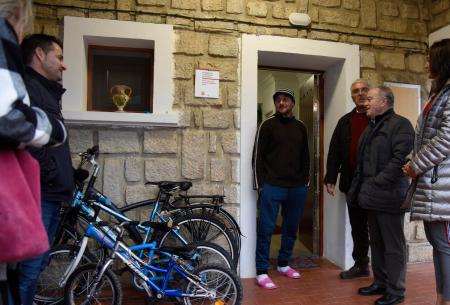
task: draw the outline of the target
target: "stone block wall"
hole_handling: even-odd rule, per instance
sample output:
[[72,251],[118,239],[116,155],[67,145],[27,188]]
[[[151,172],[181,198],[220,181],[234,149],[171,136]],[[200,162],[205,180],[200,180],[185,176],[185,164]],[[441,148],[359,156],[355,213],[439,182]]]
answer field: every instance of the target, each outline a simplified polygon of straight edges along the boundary
[[[62,20],[64,16],[111,19],[174,25],[176,36],[174,58],[174,109],[181,112],[183,119],[179,128],[121,128],[90,126],[72,126],[70,132],[73,153],[79,152],[94,144],[100,144],[102,172],[97,186],[120,205],[147,198],[155,190],[144,185],[144,181],[187,179],[194,181],[194,193],[225,194],[228,208],[239,213],[240,121],[240,82],[239,77],[240,55],[239,41],[242,34],[271,35],[333,41],[359,45],[361,58],[360,64],[361,76],[376,86],[386,81],[418,84],[422,85],[422,96],[426,97],[427,79],[422,70],[425,59],[428,33],[450,23],[449,1],[445,0],[422,1],[404,0],[381,1],[371,0],[35,0],[35,31],[63,37]],[[220,99],[194,98],[194,72],[196,68],[220,69]],[[291,12],[307,12],[312,20],[312,25],[304,29],[289,25],[288,17]],[[422,246],[417,224],[412,223],[408,229],[411,244]],[[416,250],[410,250],[411,256],[422,257]]]

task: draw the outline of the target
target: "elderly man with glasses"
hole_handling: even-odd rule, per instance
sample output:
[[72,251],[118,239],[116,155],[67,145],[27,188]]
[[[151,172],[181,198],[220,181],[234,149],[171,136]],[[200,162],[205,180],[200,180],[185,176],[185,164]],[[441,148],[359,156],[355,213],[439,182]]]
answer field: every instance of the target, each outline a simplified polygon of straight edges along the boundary
[[[368,81],[361,79],[357,79],[351,86],[351,94],[355,107],[352,111],[344,115],[339,121],[333,133],[329,148],[326,172],[324,183],[329,194],[334,196],[336,183],[339,172],[340,178],[339,189],[346,195],[349,189],[356,169],[357,149],[358,141],[364,129],[368,126],[369,120],[366,114],[366,108],[365,104],[369,86]],[[353,247],[352,256],[355,262],[354,266],[347,270],[340,273],[341,279],[350,279],[358,277],[365,277],[369,275],[368,262],[369,236],[367,222],[367,211],[357,206],[353,207],[348,205],[349,218],[352,231]]]

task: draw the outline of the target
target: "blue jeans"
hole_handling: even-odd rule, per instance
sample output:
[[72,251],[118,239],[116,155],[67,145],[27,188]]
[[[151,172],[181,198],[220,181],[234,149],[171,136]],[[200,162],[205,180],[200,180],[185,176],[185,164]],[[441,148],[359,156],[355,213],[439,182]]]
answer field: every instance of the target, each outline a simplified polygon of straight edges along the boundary
[[292,253],[304,207],[307,193],[307,186],[293,187],[278,187],[265,183],[259,198],[259,214],[257,228],[256,263],[256,267],[258,274],[267,273],[269,266],[270,245],[280,206],[282,207],[282,235],[281,246],[279,251],[278,262],[278,266],[287,266]]
[[[20,263],[20,277],[19,282],[20,290],[20,294],[22,305],[32,305],[38,279],[41,272],[45,267],[48,256],[48,251],[46,253]],[[58,227],[60,219],[60,212],[61,202],[56,202],[43,200],[41,201],[42,215],[42,220],[48,236],[50,246],[52,243]],[[28,233],[32,235],[32,232]]]

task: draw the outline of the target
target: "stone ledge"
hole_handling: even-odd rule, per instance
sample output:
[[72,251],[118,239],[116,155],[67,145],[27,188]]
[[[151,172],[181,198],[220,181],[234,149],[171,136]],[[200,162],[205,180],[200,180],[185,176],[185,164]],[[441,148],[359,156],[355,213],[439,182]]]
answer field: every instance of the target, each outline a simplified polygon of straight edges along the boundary
[[79,125],[84,127],[92,125],[92,126],[99,125],[113,126],[115,127],[119,126],[124,127],[131,126],[129,127],[144,126],[148,127],[157,126],[171,126],[175,127],[178,126],[179,116],[179,112],[163,113],[129,113],[125,112],[123,113],[111,112],[79,111],[63,111],[63,114],[65,121],[68,125]]

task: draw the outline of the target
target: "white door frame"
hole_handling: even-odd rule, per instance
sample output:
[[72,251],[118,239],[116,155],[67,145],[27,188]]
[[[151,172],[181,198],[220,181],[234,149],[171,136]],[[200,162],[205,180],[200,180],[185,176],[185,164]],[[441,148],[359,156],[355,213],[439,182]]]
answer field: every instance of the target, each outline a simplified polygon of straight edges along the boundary
[[[359,46],[341,43],[305,39],[270,36],[260,36],[243,34],[241,42],[241,155],[240,223],[243,236],[240,263],[240,276],[246,278],[255,276],[256,215],[256,193],[253,189],[251,159],[257,120],[257,77],[258,65],[285,67],[307,70],[313,70],[324,71],[325,86],[324,91],[324,125],[324,161],[325,163],[330,138],[339,118],[353,108],[350,93],[351,83],[359,77]],[[353,262],[351,257],[352,243],[345,199],[343,195],[339,193],[333,198],[324,192],[323,243],[324,257],[343,268],[348,268]]]

